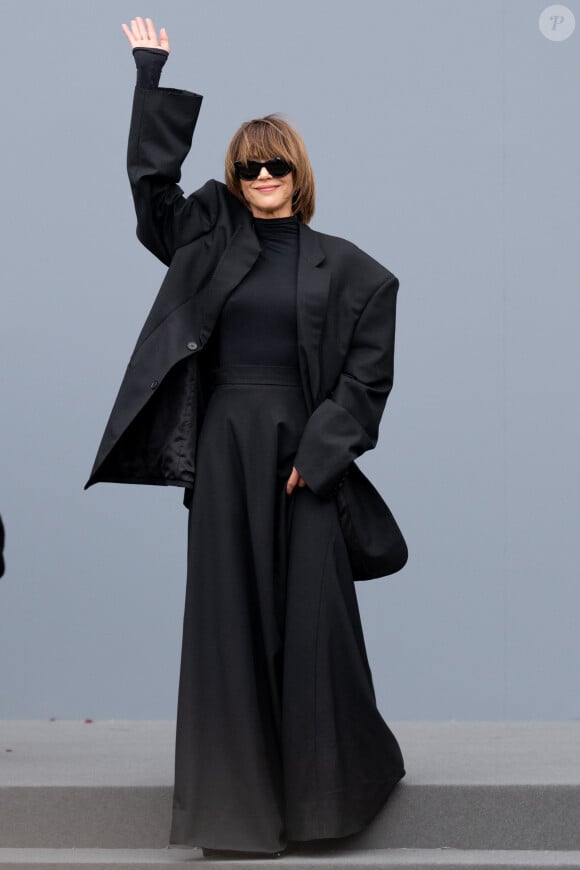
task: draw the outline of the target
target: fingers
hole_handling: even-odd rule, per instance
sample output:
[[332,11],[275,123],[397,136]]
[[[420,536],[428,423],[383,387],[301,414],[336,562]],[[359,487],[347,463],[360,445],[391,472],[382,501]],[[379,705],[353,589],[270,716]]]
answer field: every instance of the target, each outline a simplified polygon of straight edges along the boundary
[[123,22],[121,26],[132,48],[143,47],[148,47],[161,48],[169,52],[169,40],[165,28],[161,28],[159,40],[152,18],[144,19],[138,15],[135,19],[131,19],[130,28]]
[[[145,27],[147,37],[157,43],[157,35],[152,19],[146,18],[143,26]],[[139,20],[142,21],[142,19]]]
[[132,49],[136,47],[134,38],[132,32],[125,23],[122,23],[121,26],[129,42]]
[[302,487],[306,486],[306,482],[304,480],[299,474],[296,468],[294,466],[286,485],[286,491],[289,496],[292,493],[295,486],[297,485],[302,488]]
[[298,480],[299,476],[297,470],[293,467],[292,471],[286,485],[286,491],[289,496],[291,494]]
[[142,42],[146,42],[148,39],[147,27],[142,17],[137,16],[132,22],[133,27],[133,31],[137,38]]
[[163,26],[160,30],[160,47],[169,52],[170,48],[169,39],[165,28]]

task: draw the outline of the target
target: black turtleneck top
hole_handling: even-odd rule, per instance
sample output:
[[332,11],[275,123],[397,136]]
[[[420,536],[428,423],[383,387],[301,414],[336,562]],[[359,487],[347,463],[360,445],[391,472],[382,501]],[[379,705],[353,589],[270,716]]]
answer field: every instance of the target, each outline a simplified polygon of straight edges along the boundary
[[[224,304],[206,349],[209,365],[246,364],[260,364],[298,366],[296,300],[299,235],[298,217],[284,218],[252,218],[262,251],[251,270],[230,294]],[[168,53],[161,49],[133,48],[133,54],[137,67],[137,86],[145,88],[156,88]]]
[[234,363],[284,365],[298,366],[296,304],[296,295],[299,236],[298,217],[252,219],[262,250],[253,267],[228,297],[221,310],[220,316],[212,334],[211,365],[222,365]]

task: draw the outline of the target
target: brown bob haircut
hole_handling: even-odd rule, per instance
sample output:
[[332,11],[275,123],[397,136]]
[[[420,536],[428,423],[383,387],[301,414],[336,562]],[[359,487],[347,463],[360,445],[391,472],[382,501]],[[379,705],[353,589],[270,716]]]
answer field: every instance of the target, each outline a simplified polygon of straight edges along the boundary
[[295,188],[292,203],[292,211],[303,223],[308,224],[313,217],[315,205],[315,184],[313,172],[303,140],[294,128],[280,114],[276,113],[243,123],[235,133],[228,147],[225,160],[225,182],[228,189],[242,202],[248,206],[243,195],[240,182],[236,176],[234,162],[239,161],[246,162],[251,159],[264,161],[278,156],[292,164]]

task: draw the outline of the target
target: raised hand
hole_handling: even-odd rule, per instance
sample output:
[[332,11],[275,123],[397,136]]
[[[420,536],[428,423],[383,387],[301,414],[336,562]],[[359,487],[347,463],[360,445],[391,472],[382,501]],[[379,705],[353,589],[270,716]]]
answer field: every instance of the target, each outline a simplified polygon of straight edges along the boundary
[[121,26],[130,44],[131,49],[138,48],[161,48],[169,53],[170,49],[168,36],[164,27],[160,29],[158,38],[152,18],[137,17],[132,19],[130,28],[123,22]]

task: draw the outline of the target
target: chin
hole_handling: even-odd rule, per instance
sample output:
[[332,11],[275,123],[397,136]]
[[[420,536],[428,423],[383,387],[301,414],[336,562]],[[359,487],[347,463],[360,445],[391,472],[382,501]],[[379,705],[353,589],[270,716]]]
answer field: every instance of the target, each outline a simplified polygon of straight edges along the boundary
[[275,202],[267,200],[259,203],[255,203],[255,207],[261,209],[265,211],[270,211],[282,209],[287,205],[284,201],[279,202]]

